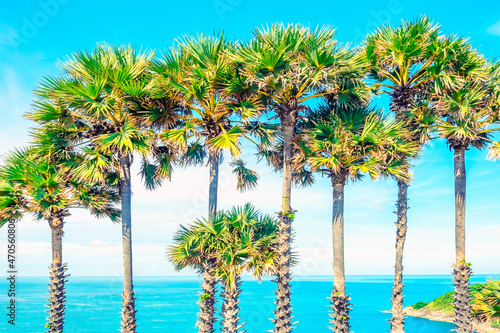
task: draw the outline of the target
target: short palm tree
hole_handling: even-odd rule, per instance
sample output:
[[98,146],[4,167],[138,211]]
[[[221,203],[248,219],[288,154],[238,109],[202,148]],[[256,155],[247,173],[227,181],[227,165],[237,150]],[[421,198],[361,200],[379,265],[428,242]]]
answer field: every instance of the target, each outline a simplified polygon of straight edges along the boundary
[[[206,275],[206,261],[210,262],[213,267],[214,276],[219,278],[222,282],[224,290],[222,294],[224,301],[222,308],[222,331],[236,333],[244,325],[239,323],[239,311],[240,277],[241,271],[252,270],[255,276],[260,277],[264,274],[273,272],[274,266],[277,224],[271,217],[262,215],[254,208],[248,204],[243,207],[236,207],[226,212],[219,212],[208,219],[201,219],[187,227],[181,226],[174,239],[174,244],[168,250],[168,255],[170,260],[178,270],[188,267],[196,269],[202,274]],[[213,303],[206,303],[202,301],[215,292],[215,284],[209,284],[210,280],[203,279],[200,307],[213,306]]]
[[170,176],[175,147],[169,147],[159,142],[155,133],[147,127],[144,115],[149,106],[147,99],[152,80],[147,70],[153,53],[137,51],[131,47],[117,47],[104,44],[96,47],[93,51],[78,52],[60,65],[63,71],[61,76],[45,78],[37,92],[39,99],[35,104],[34,110],[29,113],[28,117],[42,124],[65,128],[72,133],[73,144],[79,147],[82,157],[80,163],[72,172],[79,179],[92,182],[114,181],[120,186],[124,276],[124,286],[121,331],[129,333],[136,332],[136,314],[132,275],[131,182],[130,168],[135,154],[139,154],[144,160],[148,160],[148,156],[154,158],[154,163],[145,163],[142,170],[148,187],[153,187]]
[[217,266],[216,273],[223,285],[223,291],[221,295],[224,300],[221,313],[222,319],[222,333],[238,333],[245,323],[240,324],[239,309],[239,296],[241,292],[241,273],[247,270],[252,270],[255,276],[260,279],[263,274],[273,274],[275,270],[274,260],[276,255],[277,225],[276,221],[269,216],[263,215],[249,204],[241,207],[234,207],[225,213],[224,221],[227,227],[228,236],[223,246],[219,247],[219,262]]
[[272,26],[254,30],[252,40],[245,44],[240,45],[234,57],[249,86],[256,86],[258,91],[252,92],[263,102],[266,111],[275,113],[274,118],[278,120],[282,138],[282,168],[283,173],[282,208],[280,215],[280,228],[277,282],[277,295],[275,317],[273,321],[275,325],[274,333],[292,332],[291,275],[290,271],[291,259],[291,225],[294,217],[291,200],[293,145],[297,123],[308,111],[308,104],[314,99],[327,94],[335,94],[338,87],[334,84],[338,78],[347,72],[352,73],[359,69],[358,63],[350,62],[350,54],[347,49],[338,46],[333,28],[327,27],[311,30],[300,25],[273,24]]
[[197,270],[203,277],[200,299],[200,312],[197,324],[199,328],[200,332],[214,332],[215,316],[215,309],[216,279],[215,272],[217,264],[217,246],[223,244],[226,234],[226,230],[223,221],[224,217],[222,213],[217,213],[208,219],[199,219],[191,225],[187,227],[181,226],[181,229],[174,236],[174,243],[168,250],[168,254],[169,260],[173,263],[176,270],[181,270],[187,267]]
[[[434,24],[428,17],[423,16],[415,20],[406,22],[396,27],[386,24],[367,36],[359,55],[370,63],[370,77],[375,88],[390,96],[390,108],[398,120],[406,122],[410,134],[407,139],[423,146],[429,138],[429,129],[435,116],[431,113],[423,114],[416,117],[413,111],[419,109],[419,104],[427,99],[432,91],[440,91],[455,84],[456,76],[451,67],[454,51],[463,40],[451,36],[447,37],[439,34],[439,26]],[[404,333],[403,294],[403,253],[407,227],[407,197],[408,183],[402,179],[397,180],[398,190],[396,232],[396,254],[394,280],[392,296],[392,308],[391,333]],[[427,107],[427,111],[435,109]]]
[[331,297],[333,311],[332,316],[333,331],[337,333],[345,333],[350,332],[349,317],[350,307],[350,297],[346,295],[345,284],[344,255],[344,188],[348,180],[355,181],[360,180],[366,174],[375,179],[388,171],[399,179],[407,181],[410,177],[408,164],[403,163],[398,159],[399,155],[404,154],[410,157],[415,155],[418,151],[418,147],[414,144],[404,140],[405,131],[401,122],[396,122],[383,115],[380,110],[361,105],[350,107],[332,108],[328,105],[324,105],[311,115],[305,127],[300,145],[305,156],[305,160],[312,172],[318,172],[330,178],[333,189],[333,215],[332,219],[334,286]]
[[45,156],[33,153],[37,150],[24,150],[9,153],[0,169],[0,225],[10,222],[17,222],[29,213],[39,220],[46,220],[51,230],[52,238],[52,263],[50,267],[49,303],[47,332],[54,333],[62,333],[64,327],[66,304],[66,298],[65,289],[67,264],[62,259],[63,250],[62,243],[64,220],[73,208],[88,208],[92,214],[98,217],[108,217],[113,221],[119,221],[120,212],[114,207],[119,199],[118,192],[115,188],[96,183],[80,181],[73,178],[69,169],[74,166],[68,159],[62,164]]
[[[152,124],[162,124],[170,118],[173,109],[179,118],[175,127],[163,127],[162,139],[166,142],[179,148],[184,153],[183,164],[200,164],[208,154],[209,175],[209,201],[208,207],[209,215],[214,215],[217,210],[217,203],[219,176],[219,168],[224,150],[229,152],[235,160],[231,164],[238,179],[237,188],[242,191],[255,187],[259,178],[256,172],[245,167],[244,162],[237,158],[241,150],[240,143],[241,138],[246,136],[247,126],[246,122],[258,116],[257,102],[248,97],[241,91],[235,92],[234,86],[238,86],[240,79],[233,63],[227,55],[234,50],[234,45],[226,40],[223,34],[215,36],[201,34],[196,37],[188,36],[177,42],[177,46],[165,54],[162,60],[153,62],[151,69],[156,75],[156,85],[153,90],[153,96],[158,100],[166,101],[162,107],[153,109],[146,115]],[[202,299],[205,304],[200,312],[198,325],[201,333],[212,333],[215,320],[215,293],[208,293],[209,297]],[[207,262],[204,284],[215,286],[214,268]]]
[[[498,84],[491,84],[492,81],[499,82],[496,74],[496,66],[484,67],[485,81],[469,77],[463,77],[464,81],[460,87],[447,90],[439,98],[439,106],[442,110],[442,114],[436,125],[437,133],[446,140],[448,145],[454,152],[455,210],[455,227],[456,261],[454,266],[455,299],[454,306],[456,331],[460,333],[471,333],[472,329],[469,281],[472,272],[469,264],[466,260],[465,231],[466,194],[466,174],[465,157],[466,151],[472,148],[481,149],[491,145],[490,157],[498,158],[497,150],[500,144],[494,141],[493,133],[500,130],[499,125],[494,123],[497,119],[500,102],[498,93],[492,93],[490,88],[498,89]],[[470,45],[465,45],[464,58],[468,64],[474,63],[486,65],[484,61],[474,50],[470,49]]]

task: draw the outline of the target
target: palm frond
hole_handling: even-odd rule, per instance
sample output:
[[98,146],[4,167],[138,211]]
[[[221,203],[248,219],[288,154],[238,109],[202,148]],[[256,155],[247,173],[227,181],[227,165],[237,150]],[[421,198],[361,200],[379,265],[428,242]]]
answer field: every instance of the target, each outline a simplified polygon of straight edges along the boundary
[[242,160],[238,159],[230,163],[230,164],[233,169],[232,173],[236,175],[237,179],[237,189],[242,192],[256,188],[258,183],[259,177],[256,171],[246,168],[245,164]]

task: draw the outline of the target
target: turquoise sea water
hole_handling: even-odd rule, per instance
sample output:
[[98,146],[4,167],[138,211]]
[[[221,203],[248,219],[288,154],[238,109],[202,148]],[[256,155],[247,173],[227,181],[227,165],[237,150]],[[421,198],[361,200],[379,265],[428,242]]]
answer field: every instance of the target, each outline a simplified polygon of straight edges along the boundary
[[[195,326],[199,288],[199,279],[192,277],[135,277],[137,303],[138,332],[197,332]],[[120,277],[70,277],[67,286],[67,312],[65,332],[85,333],[90,332],[118,332],[120,324],[121,294],[122,283]],[[347,289],[355,306],[352,312],[352,331],[356,333],[375,333],[388,332],[390,314],[381,312],[390,309],[390,301],[392,281],[391,276],[350,276],[347,280]],[[329,277],[297,277],[293,282],[293,297],[294,319],[297,323],[295,333],[324,333],[331,332],[328,328],[328,302],[326,298],[331,292],[332,284]],[[6,314],[1,315],[0,332],[14,332],[33,333],[44,332],[47,289],[47,279],[40,277],[22,277],[18,279],[17,292],[17,315],[15,328],[7,324]],[[243,291],[241,298],[241,315],[248,333],[264,333],[273,327],[269,319],[272,315],[275,284],[270,281],[259,282],[250,280],[242,283]],[[407,276],[405,282],[405,306],[421,301],[430,301],[444,293],[452,290],[451,276]],[[449,332],[454,328],[452,324],[415,318],[407,318],[406,333],[440,333]],[[487,276],[473,276],[472,282],[483,282]],[[1,290],[7,290],[7,286],[3,280],[0,284]],[[7,302],[6,293],[2,292],[2,304]]]

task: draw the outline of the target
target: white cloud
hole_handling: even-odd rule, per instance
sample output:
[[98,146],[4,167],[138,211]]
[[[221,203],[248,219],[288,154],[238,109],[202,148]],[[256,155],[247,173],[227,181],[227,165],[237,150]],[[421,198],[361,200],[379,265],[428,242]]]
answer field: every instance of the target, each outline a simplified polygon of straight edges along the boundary
[[[140,177],[134,177],[133,218],[134,270],[136,275],[193,275],[193,271],[175,272],[171,264],[166,260],[165,251],[180,223],[187,223],[198,217],[206,215],[208,178],[207,168],[176,170],[172,180],[156,192],[147,191],[140,185]],[[346,274],[393,274],[395,218],[393,213],[396,187],[393,182],[373,182],[368,181],[348,186],[346,193],[345,232]],[[428,183],[421,187],[417,184],[410,195],[412,208],[409,212],[409,227],[405,253],[405,273],[410,274],[447,274],[454,259],[453,197],[451,193],[437,192],[432,196]],[[69,263],[70,271],[74,276],[87,275],[122,276],[121,227],[106,220],[96,220],[85,210],[74,210],[65,225],[64,250],[64,260]],[[299,210],[295,223],[296,237],[294,245],[300,255],[300,263],[293,269],[297,275],[332,275],[331,216],[331,188],[328,180],[321,180],[314,188],[294,190],[294,207]],[[471,203],[469,218],[467,244],[468,258],[474,265],[476,274],[497,272],[500,268],[496,257],[500,250],[500,245],[497,241],[500,231],[493,223],[485,225],[488,220],[495,221],[495,212],[499,206],[486,206],[476,215]],[[46,221],[36,222],[27,217],[19,225],[20,264],[24,275],[45,275],[50,261],[50,234]],[[273,213],[280,204],[280,177],[261,167],[263,174],[258,190],[242,194],[235,190],[235,181],[226,165],[221,168],[221,174],[227,174],[221,184],[219,197],[221,208],[250,201],[266,213]],[[430,201],[435,201],[439,197],[450,198],[437,210],[429,206]],[[0,248],[4,247],[5,233],[0,229]],[[138,170],[138,163],[134,163],[134,175]]]
[[500,36],[500,21],[499,21],[494,24],[488,27],[486,31],[488,34],[497,35],[495,36]]
[[[195,218],[206,215],[207,206],[208,168],[176,169],[171,181],[155,192],[146,191],[140,183],[140,176],[135,176],[133,182],[133,213],[134,272],[137,276],[174,275],[178,276],[193,275],[193,271],[175,272],[172,266],[166,259],[165,250],[179,224],[191,222]],[[350,275],[357,274],[393,274],[395,226],[394,204],[396,197],[396,185],[392,182],[375,182],[367,181],[348,186],[346,191],[345,212],[345,235],[346,273]],[[433,182],[434,193],[427,178],[411,187],[410,197],[409,226],[404,265],[406,274],[447,274],[454,259],[454,218],[453,193],[440,182]],[[69,263],[72,276],[91,275],[116,276],[118,280],[122,274],[121,226],[105,220],[96,220],[85,210],[74,210],[65,223],[64,260]],[[318,184],[311,188],[293,190],[293,207],[298,210],[295,226],[296,236],[294,245],[300,255],[300,261],[294,272],[299,275],[332,275],[331,216],[331,187],[327,179],[319,179]],[[477,198],[482,206],[480,210],[476,209],[473,200],[469,200],[467,235],[468,260],[472,262],[476,274],[498,272],[500,268],[497,256],[500,251],[500,229],[497,224],[495,199],[490,203],[479,199],[485,190],[476,189],[469,192],[471,199]],[[225,163],[221,168],[222,177],[219,198],[221,208],[250,201],[257,207],[267,213],[272,213],[279,209],[281,194],[281,178],[263,166],[256,167],[262,174],[262,180],[257,190],[242,194],[235,190],[235,180]],[[20,266],[23,275],[46,275],[51,256],[50,249],[50,233],[46,221],[36,222],[27,217],[19,225]],[[0,248],[5,248],[5,227],[0,232]],[[138,173],[138,163],[134,163],[133,175]]]
[[95,240],[90,241],[89,246],[99,248],[108,248],[113,246],[114,245],[112,242],[100,240],[99,239],[95,239]]

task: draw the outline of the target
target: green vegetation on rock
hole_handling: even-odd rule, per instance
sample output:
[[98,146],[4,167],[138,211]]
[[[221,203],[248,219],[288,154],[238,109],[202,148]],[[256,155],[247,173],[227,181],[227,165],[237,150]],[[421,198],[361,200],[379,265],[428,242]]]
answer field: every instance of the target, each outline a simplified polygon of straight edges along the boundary
[[[432,310],[436,310],[446,312],[453,312],[454,292],[450,292],[440,296],[429,303],[423,302],[419,302],[411,306],[417,310],[424,308]],[[471,286],[470,289],[472,299],[471,304],[475,303],[474,302],[476,293],[480,291],[484,288],[485,284],[478,283]]]
[[[472,311],[472,317],[480,321],[486,322],[491,321],[491,327],[500,328],[500,279],[496,278],[490,278],[484,283],[475,284],[470,287]],[[416,310],[425,309],[446,312],[453,312],[454,292],[450,292],[440,296],[429,303],[423,302],[418,302],[411,306]]]
[[416,310],[417,310],[421,309],[425,307],[430,303],[425,302],[419,302],[415,304],[412,307]]

